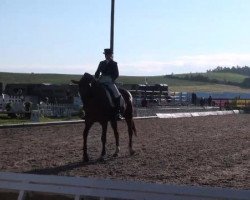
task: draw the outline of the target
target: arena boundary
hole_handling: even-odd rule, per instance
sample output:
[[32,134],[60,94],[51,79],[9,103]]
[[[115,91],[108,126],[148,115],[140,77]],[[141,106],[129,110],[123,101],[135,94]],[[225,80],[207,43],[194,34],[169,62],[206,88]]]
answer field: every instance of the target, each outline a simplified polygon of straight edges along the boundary
[[19,192],[17,200],[25,200],[25,198],[28,193],[35,192],[50,195],[62,195],[74,198],[74,200],[79,200],[85,197],[96,197],[102,200],[110,198],[117,199],[154,200],[195,200],[201,199],[205,200],[220,199],[243,200],[249,199],[250,194],[250,190],[241,190],[225,188],[220,188],[193,186],[182,186],[162,184],[158,184],[137,182],[105,179],[99,179],[79,177],[52,176],[50,175],[39,175],[5,172],[0,172],[0,192]]
[[[154,116],[134,117],[135,120],[145,119],[164,118],[172,118],[191,117],[197,117],[208,116],[223,115],[234,114],[238,114],[242,113],[238,110],[231,110],[229,111],[219,111],[199,112],[188,112],[168,113],[156,113],[156,115]],[[41,126],[54,125],[73,124],[83,123],[85,121],[83,120],[69,120],[71,121],[67,121],[47,122],[33,122],[16,124],[0,125],[0,129],[3,128],[13,128],[26,127]]]
[[169,113],[156,113],[157,117],[160,118],[174,118],[191,117],[195,117],[210,116],[223,115],[234,114],[238,114],[241,112],[238,110],[229,110],[227,111],[216,111],[200,112],[189,112],[171,113],[173,114]]

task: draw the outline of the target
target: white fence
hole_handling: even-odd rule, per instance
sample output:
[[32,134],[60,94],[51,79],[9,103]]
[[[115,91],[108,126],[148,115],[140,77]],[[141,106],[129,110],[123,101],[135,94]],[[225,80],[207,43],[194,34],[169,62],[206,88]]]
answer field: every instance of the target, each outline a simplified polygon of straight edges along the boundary
[[40,175],[24,174],[0,172],[0,191],[18,191],[19,193],[18,200],[25,200],[26,192],[36,192],[50,194],[70,196],[76,200],[79,200],[87,196],[90,197],[97,197],[102,200],[109,198],[115,199],[156,200],[203,200],[220,199],[243,200],[249,200],[250,194],[250,190],[241,190],[220,188],[185,186],[179,186],[159,184],[151,184],[145,183],[124,181],[101,179],[74,177],[51,176],[45,175]]
[[74,110],[74,105],[68,104],[39,104],[38,107],[39,112],[41,116],[52,117],[71,117],[72,113],[77,111]]
[[[26,113],[30,111],[29,109],[27,111],[25,108],[25,103],[32,102],[34,102],[33,103],[37,101],[37,98],[32,96],[11,96],[4,94],[0,95],[0,109],[2,112],[17,113]],[[5,107],[8,106],[9,108]],[[28,107],[30,108],[32,107]]]
[[170,105],[189,105],[191,102],[191,96],[186,92],[172,92],[170,93],[171,101],[169,104]]
[[[169,96],[163,95],[154,95],[152,98],[149,94],[148,96],[145,100],[145,98],[143,95],[135,96],[134,94],[133,100],[134,106],[137,107],[146,107],[163,106],[167,106],[165,105],[172,106],[186,106],[190,104],[191,104],[191,96],[189,93],[185,92],[171,92],[170,91]],[[142,105],[144,104],[141,102],[145,101],[146,99],[146,105]]]
[[238,110],[230,110],[228,111],[218,111],[202,112],[189,112],[171,113],[173,114],[169,113],[156,113],[157,117],[160,118],[175,118],[192,117],[197,117],[208,116],[225,115],[234,114],[238,114],[241,112]]

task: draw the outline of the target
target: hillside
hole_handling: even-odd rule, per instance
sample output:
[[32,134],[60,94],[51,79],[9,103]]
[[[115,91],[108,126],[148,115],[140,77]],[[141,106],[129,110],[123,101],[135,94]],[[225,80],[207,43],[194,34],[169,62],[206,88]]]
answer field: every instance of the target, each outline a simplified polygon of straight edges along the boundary
[[179,74],[174,76],[185,78],[183,77],[189,76],[187,77],[200,75],[206,77],[211,80],[224,81],[226,81],[236,83],[242,83],[246,77],[247,79],[248,77],[247,75],[243,75],[229,72],[209,72],[205,73],[199,73],[183,74]]
[[[250,89],[247,89],[236,86],[223,84],[219,84],[204,82],[193,81],[178,79],[173,78],[169,78],[165,76],[149,76],[151,77],[146,77],[147,81],[148,84],[163,83],[168,84],[170,90],[173,91],[177,91],[196,92],[200,91],[207,92],[235,92],[250,93]],[[123,83],[126,84],[134,83],[138,84],[145,83],[145,77],[131,76],[121,76],[118,81]]]
[[[250,92],[250,89],[246,89],[232,85],[218,84],[206,82],[193,81],[187,80],[177,79],[173,77],[171,78],[164,76],[150,76],[146,78],[148,84],[163,83],[168,84],[171,91],[179,91],[194,92],[198,91],[219,92]],[[42,83],[63,84],[61,83],[69,84],[71,79],[78,80],[81,78],[81,75],[53,74],[38,74],[30,73],[32,74],[24,73],[6,73],[0,72],[0,80],[4,85],[8,83]],[[145,83],[145,77],[139,76],[122,76],[116,81],[125,84],[141,84]],[[235,78],[233,75],[223,77],[223,79],[230,77]],[[207,73],[210,77],[212,74]],[[214,73],[213,75],[215,77],[216,77]],[[241,80],[239,77],[237,79]]]
[[165,76],[168,78],[184,80],[195,81],[210,83],[220,84],[224,84],[234,86],[238,86],[242,88],[246,88],[250,89],[250,68],[247,66],[243,67],[230,67],[232,68],[226,67],[217,67],[217,68],[213,70],[209,70],[205,73],[197,73],[181,74],[173,75],[175,74],[167,75]]
[[44,74],[26,73],[10,73],[0,72],[0,82],[5,83],[3,84],[12,83],[50,83],[55,84],[70,83],[71,78],[72,79],[76,79],[76,80],[80,79],[81,75],[75,75],[57,74]]

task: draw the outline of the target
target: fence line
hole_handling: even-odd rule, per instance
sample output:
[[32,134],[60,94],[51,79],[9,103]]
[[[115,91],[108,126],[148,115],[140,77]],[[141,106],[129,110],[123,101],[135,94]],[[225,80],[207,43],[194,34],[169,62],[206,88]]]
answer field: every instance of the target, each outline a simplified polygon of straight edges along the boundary
[[41,116],[52,117],[71,117],[71,116],[74,111],[74,105],[68,104],[41,104],[37,106]]
[[89,196],[90,197],[97,197],[103,200],[107,198],[124,199],[149,200],[163,200],[196,200],[201,199],[205,200],[218,199],[247,200],[250,195],[250,190],[242,190],[223,188],[202,187],[169,185],[163,184],[153,184],[137,182],[104,179],[100,179],[77,177],[68,177],[58,176],[40,175],[24,174],[14,173],[0,172],[0,190],[11,190],[19,192],[18,200],[24,200],[25,196],[28,192],[37,192],[47,194],[68,195],[73,196],[75,200],[79,200],[83,197]]

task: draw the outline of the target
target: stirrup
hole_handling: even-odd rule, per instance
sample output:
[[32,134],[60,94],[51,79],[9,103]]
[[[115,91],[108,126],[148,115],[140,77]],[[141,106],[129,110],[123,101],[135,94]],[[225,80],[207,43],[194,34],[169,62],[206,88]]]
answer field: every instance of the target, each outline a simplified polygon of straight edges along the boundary
[[115,115],[115,120],[119,121],[123,119],[120,113],[119,113]]

